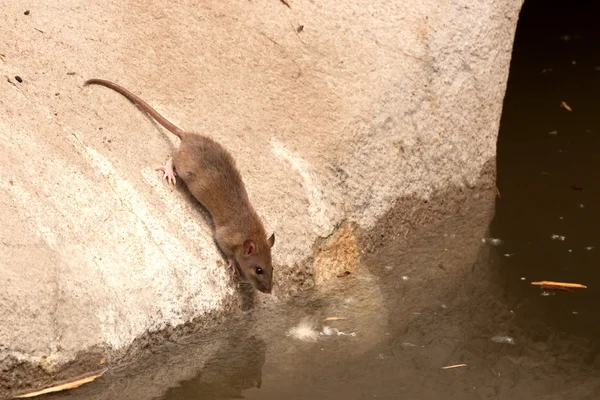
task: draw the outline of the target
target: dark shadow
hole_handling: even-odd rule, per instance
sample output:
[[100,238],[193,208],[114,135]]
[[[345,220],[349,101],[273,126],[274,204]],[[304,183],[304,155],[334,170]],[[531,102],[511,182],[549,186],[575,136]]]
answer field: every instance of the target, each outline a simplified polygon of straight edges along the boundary
[[212,400],[241,399],[243,391],[252,388],[260,388],[262,383],[262,368],[266,359],[267,344],[263,339],[252,337],[231,337],[230,346],[225,347],[206,363],[203,369],[192,379],[180,382],[178,387],[169,388],[161,400]]
[[[516,310],[523,323],[549,325],[555,331],[596,339],[600,336],[600,315],[597,311],[600,294],[596,287],[600,277],[600,192],[600,158],[597,153],[600,146],[600,32],[598,25],[598,2],[583,1],[527,0],[523,6],[518,25],[498,141],[497,164],[497,181],[501,196],[496,203],[496,214],[490,228],[492,236],[503,239],[505,244],[496,248],[499,258],[498,270],[503,278],[505,295],[512,309]],[[531,286],[530,281],[548,280],[588,284],[590,289],[573,292],[547,292],[548,296],[541,296],[541,291]]]

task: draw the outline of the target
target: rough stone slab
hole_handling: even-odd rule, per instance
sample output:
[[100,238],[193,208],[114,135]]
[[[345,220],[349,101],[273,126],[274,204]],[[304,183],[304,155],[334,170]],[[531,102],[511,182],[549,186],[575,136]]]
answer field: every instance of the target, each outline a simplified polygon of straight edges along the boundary
[[[278,1],[231,1],[171,2],[163,0],[94,3],[70,0],[25,4],[0,0],[0,116],[0,203],[4,210],[1,217],[0,370],[25,362],[50,371],[92,348],[123,350],[142,335],[239,308],[238,296],[212,240],[210,221],[184,191],[167,187],[153,168],[163,163],[178,142],[122,97],[103,87],[81,87],[86,78],[110,78],[135,92],[181,128],[209,135],[223,143],[235,156],[253,202],[269,231],[276,231],[276,286],[272,297],[258,296],[261,302],[275,302],[300,288],[322,283],[347,261],[345,247],[358,254],[353,233],[335,231],[349,223],[357,230],[372,230],[401,197],[429,198],[436,189],[474,185],[485,165],[492,162],[520,0],[394,2],[383,0],[348,3],[328,0],[313,3],[293,1],[290,9]],[[315,259],[317,245],[331,236],[351,240]],[[320,265],[333,266],[331,271],[315,271]]]

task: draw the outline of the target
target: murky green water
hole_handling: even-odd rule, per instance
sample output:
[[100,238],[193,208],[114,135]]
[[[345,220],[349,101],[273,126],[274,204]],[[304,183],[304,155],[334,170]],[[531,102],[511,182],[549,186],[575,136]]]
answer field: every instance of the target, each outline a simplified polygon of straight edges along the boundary
[[[502,197],[493,201],[483,197],[464,207],[462,213],[412,236],[408,242],[393,243],[365,260],[365,268],[335,282],[327,292],[317,292],[292,304],[249,313],[245,322],[212,338],[184,345],[173,344],[153,355],[147,366],[111,370],[102,379],[67,394],[54,395],[50,398],[211,400],[228,399],[445,399],[537,399],[600,399],[600,362],[598,358],[600,338],[600,179],[600,157],[596,155],[600,142],[600,39],[595,12],[588,7],[579,14],[568,10],[566,2],[528,0],[521,18],[498,145],[498,185]],[[529,284],[539,279],[585,283],[590,288],[569,293],[545,291]],[[305,342],[288,335],[288,330],[307,318],[317,333],[316,342]],[[481,240],[489,237],[502,239],[498,246]],[[560,107],[562,100],[572,108],[570,112]],[[458,363],[467,365],[451,369],[441,369]],[[328,317],[344,317],[338,321],[324,321]]]

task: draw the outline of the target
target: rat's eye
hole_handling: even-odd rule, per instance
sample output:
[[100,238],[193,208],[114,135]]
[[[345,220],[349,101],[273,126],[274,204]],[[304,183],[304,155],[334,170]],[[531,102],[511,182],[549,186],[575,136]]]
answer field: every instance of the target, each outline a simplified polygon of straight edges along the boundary
[[262,268],[258,267],[256,269],[256,273],[259,274],[263,274],[263,272]]

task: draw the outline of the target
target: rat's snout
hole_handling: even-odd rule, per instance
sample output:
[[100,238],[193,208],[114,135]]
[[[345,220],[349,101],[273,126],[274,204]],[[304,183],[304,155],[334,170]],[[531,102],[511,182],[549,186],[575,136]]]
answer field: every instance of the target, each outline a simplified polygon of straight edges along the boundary
[[260,281],[256,280],[258,281],[255,281],[255,288],[261,292],[266,294],[270,294],[272,290],[272,282],[266,280]]
[[257,288],[260,292],[267,294],[270,294],[272,290],[272,285],[267,283],[260,283]]

